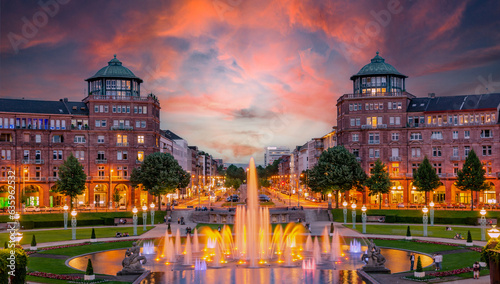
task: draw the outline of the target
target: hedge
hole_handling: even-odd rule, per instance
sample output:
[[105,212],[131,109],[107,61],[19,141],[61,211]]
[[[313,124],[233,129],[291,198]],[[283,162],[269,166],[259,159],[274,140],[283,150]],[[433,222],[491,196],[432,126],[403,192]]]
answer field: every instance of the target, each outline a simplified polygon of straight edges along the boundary
[[[477,225],[477,217],[452,218],[446,218],[440,217],[438,218],[434,217],[434,223],[437,224],[461,225]],[[422,223],[423,220],[422,217],[403,216],[393,215],[372,215],[375,216],[385,216],[385,223],[396,223],[417,224]],[[356,217],[356,222],[362,222],[362,219],[359,213]],[[352,216],[351,218],[350,213],[346,221],[352,221]],[[375,221],[370,223],[376,223]]]
[[[52,220],[50,221],[20,221],[20,225],[25,229],[53,228],[64,227],[64,220]],[[84,226],[109,225],[114,225],[114,218],[105,217],[107,218],[93,219],[89,219],[77,220],[77,227]],[[138,225],[142,225],[142,216],[138,218]],[[68,226],[71,226],[71,221],[69,218],[68,222]],[[150,219],[148,217],[148,223],[150,223]]]
[[11,249],[15,251],[15,277],[11,277],[11,283],[16,284],[24,284],[26,279],[26,275],[28,262],[28,256],[24,250],[19,248],[5,249],[0,250],[0,283],[9,283],[8,278],[8,273],[11,269],[6,265],[10,263],[10,260],[6,259],[10,256]]

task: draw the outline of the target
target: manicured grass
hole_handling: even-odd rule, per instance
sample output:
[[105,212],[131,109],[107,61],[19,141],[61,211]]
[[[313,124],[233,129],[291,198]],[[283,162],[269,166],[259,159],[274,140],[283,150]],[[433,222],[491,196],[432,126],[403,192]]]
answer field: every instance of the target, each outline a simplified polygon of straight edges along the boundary
[[65,259],[58,259],[39,257],[29,257],[28,270],[31,272],[35,271],[44,272],[48,272],[56,274],[71,274],[73,273],[84,274],[84,272],[78,270],[72,269],[65,265]]
[[[72,238],[72,232],[71,227],[66,230],[47,230],[33,231],[23,232],[23,237],[20,244],[30,244],[32,239],[33,233],[36,237],[37,243],[52,242],[71,240]],[[133,227],[125,227],[121,226],[119,227],[95,228],[96,237],[99,238],[111,237],[115,237],[116,232],[122,232],[120,233],[128,232],[132,237],[133,231]],[[76,239],[90,239],[92,228],[84,228],[82,229],[76,229]],[[9,233],[0,233],[0,244],[2,244],[9,239]],[[143,233],[141,225],[137,231],[139,236]],[[154,228],[148,225],[147,230]]]
[[236,207],[237,205],[241,205],[246,203],[244,202],[225,202],[220,205],[223,207]]
[[[60,280],[45,278],[41,277],[27,276],[26,280],[38,283],[42,283],[59,284],[65,284],[69,282],[65,280]],[[106,284],[129,284],[130,282],[111,281],[107,281]]]
[[79,255],[93,252],[100,251],[115,249],[128,248],[132,246],[133,241],[119,241],[121,242],[101,243],[96,243],[88,245],[70,247],[40,251],[39,253],[44,254],[51,254],[71,256]]
[[[467,231],[470,230],[473,240],[481,240],[481,229],[479,228],[453,227],[455,226],[451,225],[452,231],[446,231],[444,226],[428,226],[428,237],[435,237],[452,239],[459,232],[464,238],[464,244],[467,237]],[[395,235],[406,236],[407,225],[378,225],[366,224],[366,234],[372,234]],[[423,236],[423,225],[410,225],[410,228],[412,236]],[[362,231],[362,226],[356,226],[356,230],[360,232]],[[488,237],[486,233],[486,238],[489,239],[489,235]]]
[[[422,217],[422,209],[395,209],[391,210],[385,209],[377,210],[379,209],[368,209],[366,212],[368,216],[385,216],[414,217]],[[442,218],[468,218],[466,217],[480,218],[479,211],[461,210],[435,210],[434,215],[435,219]],[[343,222],[343,208],[333,209],[332,210],[334,221],[339,222]],[[487,211],[486,218],[500,218],[500,211]],[[348,222],[352,221],[351,220],[351,214],[352,210],[348,207]],[[357,215],[360,216],[361,214],[361,210],[357,208]]]
[[[439,251],[456,250],[463,248],[464,247],[459,247],[435,244],[421,243],[411,241],[399,240],[374,240],[377,246],[409,250],[432,254]],[[447,271],[471,266],[476,261],[480,261],[480,252],[469,251],[467,252],[447,254],[443,254],[443,263],[442,261],[443,269],[440,271]],[[466,278],[472,277],[472,273],[464,273],[458,276]],[[489,273],[487,269],[483,269],[481,275],[486,275]],[[427,268],[423,269],[429,272],[433,270],[432,266]]]

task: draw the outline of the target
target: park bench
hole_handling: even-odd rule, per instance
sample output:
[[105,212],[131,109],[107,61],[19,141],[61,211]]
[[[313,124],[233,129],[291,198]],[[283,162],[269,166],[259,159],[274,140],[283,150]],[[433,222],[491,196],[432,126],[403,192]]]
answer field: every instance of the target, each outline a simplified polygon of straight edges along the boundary
[[367,216],[367,222],[385,222],[385,216]]
[[121,219],[122,221],[126,221],[125,225],[126,224],[133,224],[133,218],[117,217],[115,217],[114,220],[114,224],[115,226],[120,225],[121,225],[120,220]]

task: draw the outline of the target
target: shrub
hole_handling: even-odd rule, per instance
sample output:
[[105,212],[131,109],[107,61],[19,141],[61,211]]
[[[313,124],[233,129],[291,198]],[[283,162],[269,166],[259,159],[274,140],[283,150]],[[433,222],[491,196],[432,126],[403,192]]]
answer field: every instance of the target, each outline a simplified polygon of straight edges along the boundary
[[31,247],[36,247],[37,245],[36,238],[34,234],[33,234],[31,243]]
[[407,237],[411,237],[411,233],[410,228],[411,227],[407,226],[407,231],[406,235]]
[[468,230],[467,241],[468,243],[472,243],[473,241],[472,242],[472,237],[470,231],[471,230]]
[[90,258],[89,260],[88,258],[88,265],[87,263],[86,273],[84,274],[88,275],[92,275],[94,274],[93,269],[92,263]]
[[8,243],[6,240],[4,243],[4,248],[8,248]]
[[421,259],[420,255],[419,257],[418,255],[417,263],[416,272],[423,272],[422,264]]
[[[0,283],[24,284],[26,279],[27,268],[28,262],[28,256],[25,251],[21,248],[14,248],[12,249],[4,249],[0,250]],[[15,256],[15,277],[10,276],[10,281],[7,279],[9,278],[8,273],[11,269],[7,267],[7,264],[10,264],[10,260],[6,259],[12,254],[10,254],[12,250],[14,250]]]
[[96,229],[92,228],[91,239],[96,239],[95,230]]

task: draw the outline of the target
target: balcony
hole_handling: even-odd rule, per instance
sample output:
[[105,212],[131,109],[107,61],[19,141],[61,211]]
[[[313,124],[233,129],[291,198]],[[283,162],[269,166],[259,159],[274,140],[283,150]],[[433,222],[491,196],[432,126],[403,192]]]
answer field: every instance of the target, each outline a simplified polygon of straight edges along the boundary
[[368,144],[380,144],[380,140],[370,140],[369,139]]
[[107,159],[97,159],[95,160],[96,164],[107,164]]
[[50,181],[54,182],[58,180],[60,178],[56,177],[48,177],[47,180]]
[[401,156],[393,156],[388,159],[391,161],[401,161],[402,160]]
[[315,148],[319,149],[323,149],[324,146],[322,142],[316,142],[315,144]]
[[109,176],[93,176],[92,179],[95,180],[108,180],[109,178]]
[[123,143],[116,143],[116,146],[120,147],[125,146],[129,146],[129,143],[127,142]]
[[133,130],[133,127],[131,126],[112,126],[111,125],[110,130],[125,130],[129,131]]
[[136,159],[136,164],[142,164],[143,162],[143,160],[140,160]]
[[22,164],[44,164],[44,160],[42,159],[23,159],[22,162]]
[[89,99],[100,100],[110,100],[129,101],[149,101],[149,100],[153,101],[155,99],[151,97],[127,96],[107,95],[89,95],[88,97]]
[[360,98],[379,97],[404,97],[415,98],[415,96],[409,93],[405,92],[384,93],[379,92],[381,93],[371,94],[364,94],[360,93],[350,94],[344,94],[336,101],[339,102],[344,99],[353,99]]
[[363,161],[362,160],[362,158],[360,157],[356,157],[356,160],[359,162]]
[[407,175],[404,173],[389,173],[389,176],[392,177],[398,178],[400,177],[404,177]]
[[460,156],[450,156],[450,161],[461,161],[461,160]]
[[413,177],[413,173],[406,173],[406,177],[411,178]]
[[30,178],[25,178],[24,181],[44,181],[47,179],[44,177],[28,177]]
[[113,181],[118,180],[130,180],[130,176],[112,176],[112,179]]

